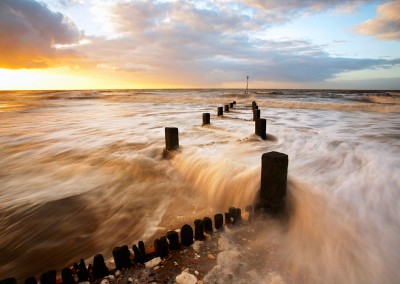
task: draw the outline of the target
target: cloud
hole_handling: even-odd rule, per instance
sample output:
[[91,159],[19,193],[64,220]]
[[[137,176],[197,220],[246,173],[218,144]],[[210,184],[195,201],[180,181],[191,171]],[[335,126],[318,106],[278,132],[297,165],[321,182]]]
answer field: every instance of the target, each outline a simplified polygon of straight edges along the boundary
[[376,18],[368,20],[364,22],[356,27],[356,31],[361,34],[373,36],[379,39],[384,40],[400,40],[400,1],[394,1],[378,6],[377,10],[377,14]]
[[[92,16],[102,21],[108,32],[103,36],[82,36],[74,23],[61,13],[52,12],[44,5],[32,0],[3,0],[0,5],[0,37],[8,39],[0,43],[0,67],[19,68],[47,67],[52,65],[73,63],[82,68],[96,69],[100,72],[113,72],[141,83],[150,82],[167,85],[207,86],[242,80],[245,75],[250,75],[253,80],[283,82],[322,82],[335,78],[341,73],[358,70],[388,68],[399,64],[399,60],[345,58],[341,57],[333,57],[324,50],[324,46],[318,45],[309,40],[294,39],[277,41],[269,39],[268,34],[270,26],[290,21],[293,17],[308,13],[317,13],[323,9],[334,9],[367,1],[330,1],[302,0],[284,1],[232,0],[214,1],[208,0],[200,1],[90,0]],[[73,5],[78,0],[58,0],[67,5]]]
[[60,13],[53,12],[44,4],[31,0],[2,0],[0,3],[0,39],[0,67],[13,69],[26,68],[43,68],[55,65],[60,61],[64,61],[67,58],[74,57],[74,54],[66,50],[60,51],[53,47],[57,44],[70,44],[77,43],[80,38],[80,34],[76,26],[71,20]]
[[[294,40],[278,41],[268,39],[268,26],[272,24],[270,18],[262,19],[254,7],[257,3],[253,1],[246,6],[242,3],[230,1],[196,2],[131,1],[108,4],[106,18],[108,23],[113,23],[115,37],[91,39],[92,44],[85,53],[89,53],[89,48],[97,52],[90,54],[90,59],[104,67],[112,66],[112,70],[130,72],[138,80],[149,78],[156,78],[163,81],[157,83],[194,84],[201,86],[239,80],[246,74],[259,81],[300,82],[320,82],[334,78],[340,73],[357,70],[386,68],[399,64],[399,60],[370,59],[360,59],[333,57],[325,51],[323,47],[306,40]],[[315,9],[318,1],[307,1],[310,8]],[[290,7],[294,7],[305,1],[293,1]],[[336,1],[323,4],[334,8]],[[273,19],[284,19],[277,12]],[[281,2],[267,1],[282,6]],[[350,1],[339,1],[343,4]]]

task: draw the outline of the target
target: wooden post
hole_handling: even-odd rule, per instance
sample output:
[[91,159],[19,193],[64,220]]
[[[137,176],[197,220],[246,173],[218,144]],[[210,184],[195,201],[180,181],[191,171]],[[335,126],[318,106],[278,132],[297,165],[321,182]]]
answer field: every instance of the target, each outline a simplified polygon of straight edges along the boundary
[[233,101],[233,104],[236,105],[236,101]]
[[253,109],[253,121],[257,121],[255,120],[260,119],[260,110],[258,109]]
[[231,221],[231,216],[229,212],[225,212],[224,214],[225,220],[225,225],[229,226],[232,222]]
[[85,260],[81,258],[80,262],[78,266],[78,270],[77,274],[78,278],[78,282],[83,282],[88,281],[89,277],[89,273],[86,267],[86,265],[84,261]]
[[266,119],[257,119],[255,122],[255,134],[259,136],[263,139],[265,140],[267,139],[266,130]]
[[98,254],[94,256],[93,263],[93,269],[92,267],[93,273],[93,278],[95,279],[99,279],[109,275],[109,271],[105,263],[104,258],[101,254]]
[[119,270],[125,268],[129,268],[133,265],[131,265],[130,256],[130,252],[127,245],[124,245],[120,247],[115,247],[112,252],[115,263],[116,269]]
[[215,229],[218,230],[219,230],[223,228],[223,215],[221,214],[216,214],[214,217]]
[[132,249],[134,253],[134,260],[136,264],[143,264],[145,261],[144,257],[136,244],[133,244]]
[[167,256],[168,256],[169,249],[168,248],[168,242],[166,237],[165,236],[155,240],[154,242],[154,246],[156,255],[162,258],[164,258]]
[[264,153],[262,156],[261,179],[260,200],[260,206],[264,209],[269,213],[275,214],[279,212],[283,208],[284,204],[284,197],[286,196],[287,186],[288,155],[281,153],[273,151],[273,152]]
[[47,272],[41,274],[40,281],[41,284],[56,284],[57,279],[56,281],[57,271],[55,270],[51,270]]
[[75,281],[72,272],[70,268],[63,268],[61,272],[62,279],[62,283],[65,284],[75,284]]
[[147,256],[145,248],[145,245],[143,241],[139,241],[138,243],[138,247],[141,253],[142,257],[145,263],[147,260]]
[[213,227],[211,218],[207,217],[204,217],[203,220],[205,232],[210,233],[214,232],[213,231]]
[[179,148],[179,147],[178,128],[174,127],[165,127],[165,136],[166,150],[175,150]]
[[225,112],[229,112],[229,105],[224,105],[224,110]]
[[218,107],[217,110],[217,114],[218,116],[222,116],[223,114],[223,107]]
[[241,209],[239,208],[238,208],[233,207],[229,208],[229,214],[231,219],[231,223],[235,223],[233,224],[240,222],[242,220],[241,217]]
[[35,277],[33,276],[26,278],[24,282],[24,284],[37,284],[37,281]]
[[172,250],[179,250],[181,247],[179,241],[179,234],[175,231],[169,231],[167,234],[167,238],[169,241],[169,249]]
[[207,125],[210,124],[210,113],[203,113],[203,125]]
[[203,240],[205,239],[204,232],[204,225],[203,220],[199,219],[197,219],[194,221],[195,229],[195,240]]
[[182,226],[181,231],[181,244],[184,246],[189,246],[193,244],[193,230],[191,226],[187,224],[186,224]]
[[233,108],[233,103],[229,103],[229,108]]

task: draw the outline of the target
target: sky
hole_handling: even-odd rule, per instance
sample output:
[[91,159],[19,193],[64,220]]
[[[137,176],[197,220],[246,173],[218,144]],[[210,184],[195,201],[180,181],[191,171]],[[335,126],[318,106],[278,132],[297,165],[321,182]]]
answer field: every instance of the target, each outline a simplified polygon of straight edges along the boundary
[[0,0],[0,90],[41,89],[114,89],[149,88],[244,88],[249,75],[249,88],[321,88],[344,89],[400,89],[400,1],[332,0],[175,0]]

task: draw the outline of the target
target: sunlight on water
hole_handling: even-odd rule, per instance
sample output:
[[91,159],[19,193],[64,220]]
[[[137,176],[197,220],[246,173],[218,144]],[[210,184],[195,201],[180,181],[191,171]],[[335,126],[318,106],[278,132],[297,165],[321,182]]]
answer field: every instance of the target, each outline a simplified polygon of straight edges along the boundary
[[[4,92],[0,98],[0,159],[2,163],[0,170],[0,278],[15,276],[20,282],[29,276],[70,265],[82,257],[88,259],[100,252],[109,257],[114,246],[133,243],[140,240],[149,241],[160,231],[177,228],[196,218],[222,212],[231,206],[244,208],[257,198],[260,181],[261,154],[270,151],[278,151],[289,154],[288,221],[269,220],[257,225],[253,246],[262,251],[271,244],[275,249],[277,258],[256,259],[261,270],[251,272],[258,277],[298,283],[391,283],[400,278],[399,266],[400,198],[400,161],[398,157],[400,145],[399,95],[394,94],[318,91],[284,91],[280,94],[259,90],[245,97],[240,90],[146,90],[138,91]],[[180,150],[169,160],[163,158],[165,126],[179,127]],[[254,135],[254,124],[249,106],[252,100],[257,100],[263,118],[267,118],[267,131],[271,140],[264,141]],[[238,102],[236,107],[222,117],[216,117],[216,107],[233,100]],[[211,112],[211,125],[202,127],[202,112]],[[242,260],[250,267],[255,260],[243,255]],[[290,269],[280,268],[276,259],[283,260]],[[268,267],[274,267],[273,275]]]

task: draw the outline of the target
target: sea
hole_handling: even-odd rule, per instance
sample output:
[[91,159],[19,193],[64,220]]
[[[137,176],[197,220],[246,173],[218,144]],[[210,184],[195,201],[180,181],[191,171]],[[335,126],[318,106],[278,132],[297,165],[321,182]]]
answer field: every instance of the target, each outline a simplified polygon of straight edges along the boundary
[[[84,257],[89,263],[98,252],[110,259],[115,246],[126,244],[130,247],[140,240],[151,244],[155,237],[186,223],[193,225],[194,219],[225,212],[231,206],[244,209],[257,201],[260,187],[262,153],[277,151],[288,155],[287,219],[259,221],[246,246],[258,246],[260,250],[273,245],[273,255],[267,250],[255,259],[240,257],[242,265],[256,261],[260,269],[232,272],[231,283],[241,283],[241,272],[257,283],[400,283],[400,91],[346,90],[250,90],[246,93],[240,89],[169,89],[163,90],[5,91],[0,92],[0,279],[15,276],[20,284],[29,276],[40,277],[41,273],[54,269],[59,271]],[[268,139],[264,140],[256,135],[251,107],[252,101],[256,101],[262,117],[266,119]],[[180,148],[171,155],[165,155],[165,127],[178,127]],[[217,108],[233,102],[237,104],[222,116],[217,116]],[[210,113],[211,125],[202,125],[202,113]],[[282,265],[273,264],[277,258]]]

